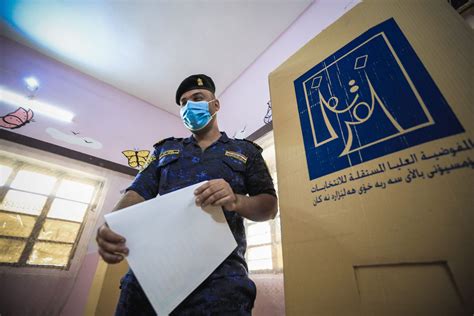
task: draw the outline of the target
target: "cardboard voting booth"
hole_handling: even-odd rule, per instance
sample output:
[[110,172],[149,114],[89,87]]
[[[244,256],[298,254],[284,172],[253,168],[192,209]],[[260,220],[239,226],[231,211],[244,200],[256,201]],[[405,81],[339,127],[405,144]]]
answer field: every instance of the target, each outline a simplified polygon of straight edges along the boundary
[[272,105],[282,227],[286,315],[471,315],[474,311],[474,146],[473,126],[474,33],[447,1],[372,1],[363,1],[304,46],[273,72],[269,76]]

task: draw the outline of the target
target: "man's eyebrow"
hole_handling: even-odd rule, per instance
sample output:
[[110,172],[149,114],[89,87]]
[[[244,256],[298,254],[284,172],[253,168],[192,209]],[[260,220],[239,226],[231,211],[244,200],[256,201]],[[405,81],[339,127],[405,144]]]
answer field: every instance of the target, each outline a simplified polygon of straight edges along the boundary
[[183,98],[179,101],[181,102],[185,100],[191,99],[192,98],[196,96],[200,96],[204,97],[205,95],[201,92],[196,92],[194,93],[187,98]]
[[206,96],[201,92],[195,92],[197,93],[193,93],[190,97],[201,96]]

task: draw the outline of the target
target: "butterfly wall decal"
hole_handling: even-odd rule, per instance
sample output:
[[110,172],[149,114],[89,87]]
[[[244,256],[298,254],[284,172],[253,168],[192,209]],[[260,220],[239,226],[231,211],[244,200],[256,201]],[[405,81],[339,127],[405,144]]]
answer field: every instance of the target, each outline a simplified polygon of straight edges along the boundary
[[30,109],[27,110],[22,107],[20,107],[15,111],[10,113],[2,117],[0,117],[0,127],[1,127],[9,129],[14,129],[19,128],[32,121],[34,114],[32,110]]
[[122,151],[123,155],[128,158],[128,165],[133,168],[138,168],[142,167],[146,164],[150,151],[148,150],[124,150],[126,151]]

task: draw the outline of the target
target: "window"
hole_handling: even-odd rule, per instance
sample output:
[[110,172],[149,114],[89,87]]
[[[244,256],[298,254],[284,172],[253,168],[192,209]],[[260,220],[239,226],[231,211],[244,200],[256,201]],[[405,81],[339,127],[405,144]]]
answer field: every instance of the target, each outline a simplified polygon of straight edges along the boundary
[[83,174],[15,156],[4,152],[0,152],[0,265],[49,267],[68,269],[75,252],[88,212],[95,208],[95,200],[102,185],[98,180]]
[[[278,211],[276,218],[272,220],[264,222],[254,222],[249,220],[245,220],[246,233],[247,239],[247,246],[246,259],[250,272],[255,273],[281,272],[283,268],[281,241],[280,214]],[[270,132],[256,141],[263,149],[262,155],[266,162],[273,180],[276,190],[277,188],[276,165],[273,132]]]

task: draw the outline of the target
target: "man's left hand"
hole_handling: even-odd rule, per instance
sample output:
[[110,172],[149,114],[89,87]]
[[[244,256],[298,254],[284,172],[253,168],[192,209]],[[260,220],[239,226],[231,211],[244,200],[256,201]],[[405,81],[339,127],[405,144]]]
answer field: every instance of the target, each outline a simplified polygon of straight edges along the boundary
[[213,179],[215,180],[210,180],[195,190],[196,204],[201,207],[204,207],[208,205],[221,206],[230,211],[235,211],[237,204],[237,195],[233,191],[228,182],[223,179]]

